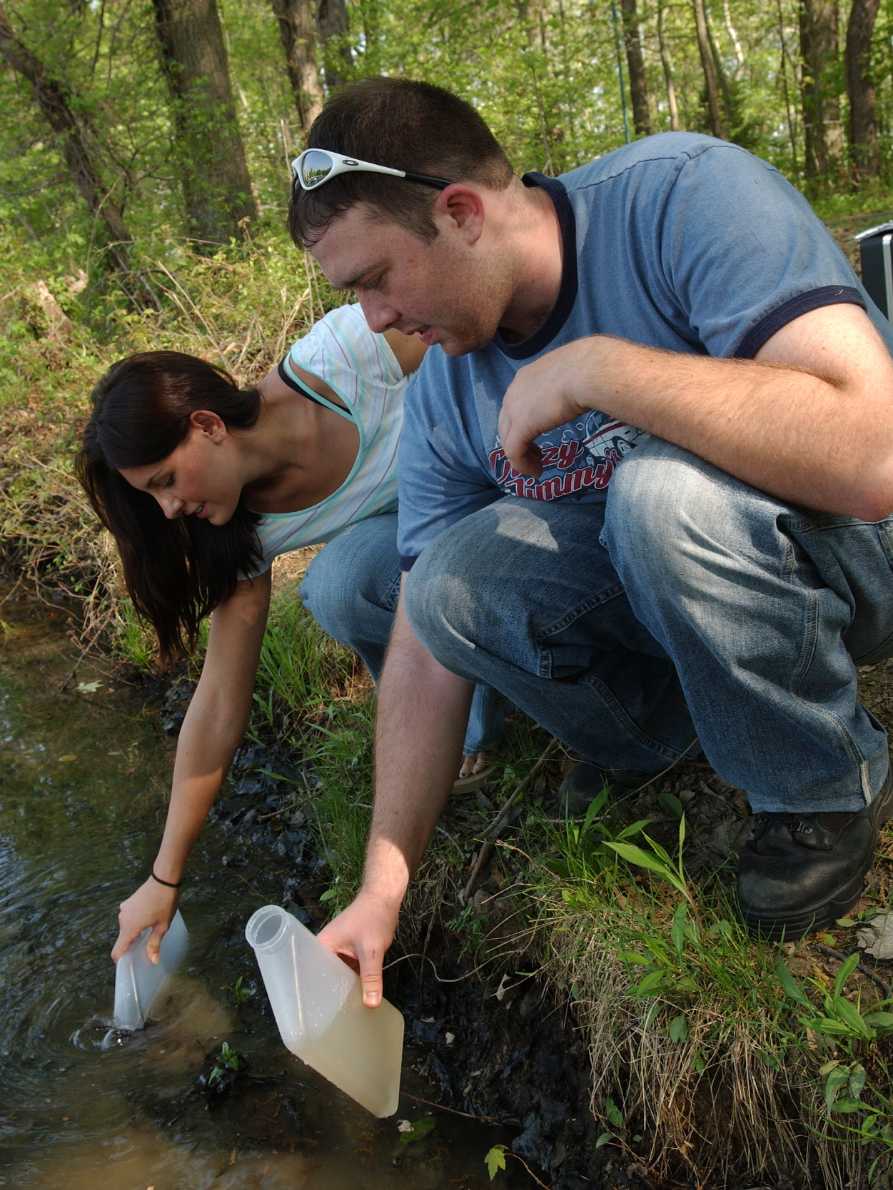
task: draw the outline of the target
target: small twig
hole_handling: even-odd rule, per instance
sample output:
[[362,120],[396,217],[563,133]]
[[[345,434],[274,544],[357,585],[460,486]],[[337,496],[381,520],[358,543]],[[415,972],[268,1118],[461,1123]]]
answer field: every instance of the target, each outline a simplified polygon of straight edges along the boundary
[[459,902],[463,905],[467,904],[480,882],[482,874],[493,853],[495,839],[499,833],[508,823],[523,793],[541,769],[546,761],[559,745],[553,737],[536,762],[505,803],[497,817],[484,832],[484,841],[478,852],[465,885],[459,895]]
[[520,1121],[513,1119],[504,1120],[485,1115],[477,1115],[461,1111],[403,1091],[403,1097],[437,1110],[445,1112],[480,1122],[507,1127],[520,1125]]
[[436,965],[429,955],[419,952],[414,952],[402,955],[384,965],[382,970],[388,970],[405,960],[417,958],[427,962],[431,966],[436,982],[443,984],[454,984],[463,982],[497,961],[504,958],[513,953],[509,948],[504,951],[494,950],[489,953],[486,959],[467,972],[455,977],[441,977],[438,973]]
[[460,892],[458,898],[460,905],[466,905],[470,900],[482,879],[482,875],[492,856],[494,849],[494,841],[488,840],[482,844],[477,854],[466,883]]
[[[884,980],[860,961],[856,968],[879,988],[884,999],[891,999],[891,989]],[[847,956],[841,951],[817,941],[813,945],[822,953],[842,963],[846,961]]]
[[516,1153],[510,1149],[506,1149],[505,1152],[519,1162],[533,1181],[544,1190],[553,1190],[550,1186],[539,1179],[533,1172],[528,1164]]
[[282,815],[286,808],[283,806],[277,809],[262,815],[257,815],[256,821],[260,822]]

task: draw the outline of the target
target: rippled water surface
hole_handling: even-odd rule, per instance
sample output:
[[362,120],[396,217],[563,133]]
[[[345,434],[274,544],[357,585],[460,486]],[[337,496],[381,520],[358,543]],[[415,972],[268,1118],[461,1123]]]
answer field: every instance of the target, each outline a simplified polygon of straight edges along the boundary
[[[284,1187],[320,1190],[489,1186],[482,1157],[505,1133],[440,1112],[430,1113],[435,1125],[424,1141],[403,1144],[397,1121],[426,1117],[418,1099],[435,1095],[405,1067],[401,1109],[393,1120],[377,1121],[324,1083],[284,1051],[269,1015],[262,1015],[254,1000],[237,1007],[232,988],[239,976],[250,990],[257,970],[240,930],[254,909],[276,897],[283,874],[265,854],[256,871],[231,871],[221,862],[227,845],[220,830],[208,827],[190,865],[181,906],[191,937],[190,957],[154,1021],[145,1031],[103,1049],[114,993],[114,968],[107,956],[115,937],[116,906],[144,876],[159,836],[173,747],[133,694],[95,664],[79,662],[60,614],[6,603],[0,610],[0,1185],[135,1190],[188,1190],[193,1187]],[[225,1039],[247,1058],[248,1066],[230,1095],[211,1105],[195,1083]],[[530,1185],[501,1174],[497,1186]]]

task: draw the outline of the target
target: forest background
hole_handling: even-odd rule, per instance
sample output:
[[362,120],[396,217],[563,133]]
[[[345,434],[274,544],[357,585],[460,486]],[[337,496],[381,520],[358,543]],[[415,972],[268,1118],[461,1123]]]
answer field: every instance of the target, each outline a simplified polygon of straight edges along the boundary
[[[8,282],[41,280],[64,309],[76,297],[74,316],[96,323],[124,301],[136,309],[164,304],[169,271],[195,250],[204,254],[250,239],[253,249],[278,251],[296,274],[304,267],[283,233],[289,181],[288,164],[328,91],[347,80],[377,74],[403,74],[447,86],[476,104],[505,146],[517,169],[558,173],[646,133],[675,129],[697,130],[734,140],[775,164],[825,211],[882,205],[893,162],[890,133],[893,116],[893,0],[480,0],[0,0],[0,260]],[[6,339],[4,381],[16,374]]]
[[533,168],[556,174],[644,134],[674,129],[698,130],[735,140],[773,163],[808,195],[859,267],[852,232],[893,215],[888,183],[893,171],[893,0],[226,0],[0,0],[0,445],[0,553],[42,583],[48,578],[97,609],[116,583],[96,544],[95,522],[71,477],[71,457],[93,384],[112,361],[133,351],[166,348],[188,351],[229,368],[243,384],[255,381],[326,308],[340,300],[285,234],[291,161],[328,92],[346,81],[377,74],[401,74],[445,85],[476,104],[520,171]]
[[[809,197],[857,264],[851,232],[893,216],[889,184],[893,170],[893,0],[0,0],[0,564],[74,611],[83,647],[98,641],[146,668],[153,650],[121,595],[112,552],[72,475],[72,459],[95,380],[120,355],[157,348],[185,350],[227,367],[244,384],[259,378],[325,309],[339,300],[285,233],[290,164],[326,94],[345,81],[385,73],[421,78],[457,91],[481,110],[519,171],[561,172],[651,131],[698,130],[736,141],[774,164]],[[592,1110],[603,1144],[650,1150],[641,1160],[660,1175],[681,1167],[706,1182],[721,1170],[795,1172],[805,1185],[882,1184],[893,1171],[892,997],[884,981],[845,958],[857,922],[781,958],[741,935],[719,891],[690,896],[682,863],[683,826],[699,834],[695,810],[678,821],[678,861],[628,845],[662,804],[676,833],[682,788],[655,792],[647,817],[613,837],[594,811],[581,826],[523,816],[518,845],[498,853],[512,901],[494,901],[499,916],[536,922],[525,937],[563,997],[575,998],[592,1062]],[[371,698],[349,698],[358,675],[344,655],[333,660],[293,599],[268,629],[254,716],[312,758],[322,774],[314,809],[330,874],[329,909],[348,901],[361,871],[370,773]],[[515,963],[513,943],[497,946],[465,883],[467,847],[438,840],[403,920],[409,949],[434,917],[462,905],[445,925],[474,963]],[[542,780],[543,740],[535,736],[505,766],[506,807]],[[471,809],[457,840],[492,840],[507,820]],[[657,889],[632,881],[618,858],[632,856],[657,879]],[[865,917],[891,900],[890,870],[885,865]]]

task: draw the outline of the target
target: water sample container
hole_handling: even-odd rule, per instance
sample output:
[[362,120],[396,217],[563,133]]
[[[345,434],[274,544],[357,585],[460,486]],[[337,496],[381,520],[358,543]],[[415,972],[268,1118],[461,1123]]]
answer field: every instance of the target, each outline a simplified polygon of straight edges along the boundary
[[188,948],[188,932],[178,909],[161,943],[159,964],[153,964],[147,956],[146,945],[152,929],[146,928],[116,963],[115,996],[113,1025],[119,1029],[134,1030],[143,1028],[153,1004],[169,978],[181,964]]
[[363,1006],[361,982],[357,974],[325,946],[290,913],[273,905],[256,910],[246,925],[246,937],[255,954],[283,1043],[289,1050],[380,1119],[397,1111],[400,1085],[404,1023],[402,1014],[385,999],[375,1010]]

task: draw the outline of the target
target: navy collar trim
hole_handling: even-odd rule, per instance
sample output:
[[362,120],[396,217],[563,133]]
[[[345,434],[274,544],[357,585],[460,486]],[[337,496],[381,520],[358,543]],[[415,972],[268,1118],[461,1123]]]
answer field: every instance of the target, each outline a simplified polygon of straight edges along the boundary
[[522,178],[523,185],[530,187],[538,185],[548,193],[554,205],[559,223],[563,252],[561,285],[556,303],[546,320],[534,334],[519,342],[507,342],[498,331],[493,342],[506,357],[513,359],[525,359],[537,355],[555,338],[567,320],[576,299],[578,287],[576,228],[575,215],[564,186],[558,179],[550,178],[538,172],[528,172]]

